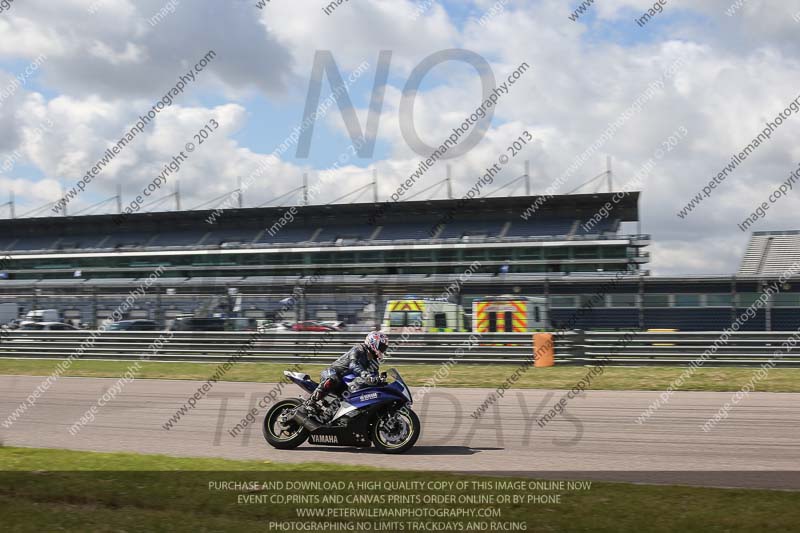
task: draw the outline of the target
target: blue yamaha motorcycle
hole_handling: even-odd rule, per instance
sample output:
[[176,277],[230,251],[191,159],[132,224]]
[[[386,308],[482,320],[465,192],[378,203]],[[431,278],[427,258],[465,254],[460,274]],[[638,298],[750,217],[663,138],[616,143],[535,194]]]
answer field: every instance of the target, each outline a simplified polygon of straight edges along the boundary
[[[393,380],[390,384],[384,378],[383,384],[363,388],[338,396],[330,393],[319,402],[321,409],[315,414],[307,413],[303,407],[304,401],[299,398],[284,399],[273,405],[265,415],[263,430],[265,438],[270,445],[279,449],[293,449],[307,440],[313,444],[340,446],[368,447],[373,445],[383,453],[402,453],[411,448],[420,436],[421,426],[419,419],[410,407],[413,403],[411,393],[401,376],[394,368],[388,371]],[[319,385],[306,374],[284,371],[285,376],[309,394]],[[342,378],[346,387],[350,384],[357,376],[349,374]]]

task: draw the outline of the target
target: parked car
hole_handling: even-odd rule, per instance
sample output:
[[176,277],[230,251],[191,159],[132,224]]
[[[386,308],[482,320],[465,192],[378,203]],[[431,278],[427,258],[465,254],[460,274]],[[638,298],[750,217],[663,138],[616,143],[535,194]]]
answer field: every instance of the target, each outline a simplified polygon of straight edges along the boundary
[[277,322],[259,321],[259,328],[263,330],[270,331],[292,331],[292,324],[287,322]]
[[320,323],[326,326],[328,326],[332,328],[337,331],[343,331],[345,330],[347,326],[345,322],[339,321],[321,321]]
[[112,323],[106,329],[110,331],[154,331],[158,329],[156,322],[152,320],[138,319],[131,320],[124,320]]
[[336,330],[332,327],[324,324],[320,322],[314,321],[302,321],[294,324],[291,328],[294,331],[321,332],[332,331]]
[[171,327],[171,330],[176,331],[225,331],[225,319],[221,318],[207,318],[185,317],[180,317],[175,320]]
[[19,330],[24,331],[31,331],[42,330],[46,331],[65,330],[75,330],[79,329],[71,325],[60,322],[25,322],[20,326]]

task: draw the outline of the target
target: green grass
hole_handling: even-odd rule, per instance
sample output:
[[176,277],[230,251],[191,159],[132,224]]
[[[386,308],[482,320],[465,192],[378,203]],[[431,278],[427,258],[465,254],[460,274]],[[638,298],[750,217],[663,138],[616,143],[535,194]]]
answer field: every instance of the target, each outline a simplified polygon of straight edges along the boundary
[[[173,457],[165,455],[147,454],[85,452],[59,449],[0,447],[0,471],[80,471],[84,472],[99,471],[220,471],[224,472],[247,471],[286,472],[309,471],[318,471],[332,468],[331,464],[310,462],[293,464],[268,461],[242,461],[214,458]],[[367,470],[379,470],[369,467],[358,467]],[[338,469],[347,468],[337,464]]]
[[[664,390],[684,371],[686,367],[606,367],[601,375],[594,377],[588,388],[596,390]],[[513,365],[479,365],[462,363],[449,367],[449,375],[437,384],[441,387],[480,387],[497,388],[517,367]],[[755,368],[703,367],[696,370],[693,376],[685,381],[681,390],[708,391],[736,391],[749,381]],[[530,368],[512,388],[570,389],[587,374],[587,367]],[[137,377],[155,379],[205,380],[214,373],[217,364],[142,362]],[[278,382],[289,364],[260,363],[236,363],[222,379],[228,381]],[[76,360],[63,375],[83,377],[120,377],[132,362],[110,361]],[[800,392],[800,369],[776,368],[770,371],[765,379],[756,382],[755,390],[765,392]],[[49,375],[60,361],[20,359],[0,359],[0,375]],[[441,367],[421,364],[417,365],[397,365],[399,371],[411,386],[422,386]],[[316,379],[323,367],[319,365],[306,365],[302,369]],[[393,366],[389,362],[385,368]]]
[[[208,482],[223,481],[378,481],[486,481],[494,478],[425,472],[403,472],[361,468],[347,471],[345,466],[314,463],[286,465],[269,462],[179,458],[165,456],[16,448],[0,448],[0,519],[3,531],[78,531],[82,532],[165,531],[187,532],[220,531],[269,531],[269,521],[298,520],[296,507],[437,508],[475,508],[487,505],[426,504],[422,505],[377,504],[347,505],[330,504],[316,505],[238,504],[239,494],[267,494],[250,490],[221,490],[210,487]],[[487,521],[496,520],[527,523],[527,531],[542,532],[566,531],[661,532],[795,531],[800,518],[796,492],[639,485],[616,483],[592,483],[590,490],[539,491],[535,494],[562,494],[560,503],[499,504],[502,515],[499,519],[473,519]],[[485,494],[498,491],[456,490],[437,494]],[[410,494],[415,492],[378,490],[370,493]],[[327,494],[307,488],[294,494]],[[532,494],[527,491],[511,490],[503,494]],[[381,520],[376,518],[358,518],[359,522]],[[344,490],[340,494],[371,492]]]

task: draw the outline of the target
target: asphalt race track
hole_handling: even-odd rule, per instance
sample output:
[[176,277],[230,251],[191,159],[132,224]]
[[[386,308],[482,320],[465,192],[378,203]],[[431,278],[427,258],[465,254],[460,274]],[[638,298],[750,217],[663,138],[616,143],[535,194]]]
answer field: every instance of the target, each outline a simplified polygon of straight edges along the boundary
[[[383,455],[374,451],[309,445],[288,452],[269,448],[260,433],[264,410],[260,411],[257,423],[235,438],[227,433],[273,385],[261,383],[220,383],[169,431],[161,427],[203,382],[138,379],[126,385],[115,399],[99,409],[96,420],[73,436],[67,430],[117,379],[61,378],[9,429],[0,424],[0,439],[4,445],[103,451],[123,451],[188,456],[207,456],[288,462],[317,461],[406,469],[490,472],[561,479],[571,478],[659,483],[697,484],[710,486],[800,489],[800,394],[752,393],[743,399],[717,427],[707,433],[699,427],[732,397],[732,393],[676,393],[668,404],[641,426],[634,421],[660,392],[590,391],[568,403],[566,411],[541,429],[535,421],[560,399],[563,391],[513,390],[478,420],[470,416],[491,391],[487,389],[436,389],[414,404],[423,424],[423,433],[414,450],[402,456]],[[0,423],[44,380],[41,376],[0,376]],[[288,385],[283,395],[296,396],[296,386]]]

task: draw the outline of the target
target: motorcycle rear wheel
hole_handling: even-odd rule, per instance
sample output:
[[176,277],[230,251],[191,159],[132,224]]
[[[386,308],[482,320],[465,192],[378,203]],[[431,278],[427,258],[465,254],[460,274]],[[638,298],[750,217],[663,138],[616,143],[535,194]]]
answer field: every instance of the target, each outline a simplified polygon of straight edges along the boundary
[[295,398],[279,401],[269,409],[265,416],[262,428],[263,434],[268,443],[275,448],[280,449],[292,449],[302,444],[307,440],[309,433],[307,429],[293,421],[289,421],[285,426],[281,427],[279,419],[285,412],[293,410],[302,404],[302,400]]

